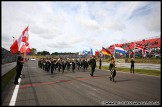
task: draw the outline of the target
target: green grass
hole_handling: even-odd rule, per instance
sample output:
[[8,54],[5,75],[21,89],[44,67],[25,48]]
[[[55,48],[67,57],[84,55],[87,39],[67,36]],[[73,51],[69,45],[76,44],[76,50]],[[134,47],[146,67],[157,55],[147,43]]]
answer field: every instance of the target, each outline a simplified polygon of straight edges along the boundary
[[11,80],[15,75],[16,73],[16,68],[14,68],[7,73],[1,77],[1,92],[2,92]]
[[[134,72],[138,74],[145,74],[149,75],[160,76],[161,71],[156,70],[152,70],[140,69],[135,69]],[[130,72],[130,68],[116,68],[117,73],[119,71],[120,72],[121,71],[126,72]],[[104,70],[108,70],[108,66],[102,66],[101,68]],[[98,66],[97,67],[98,69]]]

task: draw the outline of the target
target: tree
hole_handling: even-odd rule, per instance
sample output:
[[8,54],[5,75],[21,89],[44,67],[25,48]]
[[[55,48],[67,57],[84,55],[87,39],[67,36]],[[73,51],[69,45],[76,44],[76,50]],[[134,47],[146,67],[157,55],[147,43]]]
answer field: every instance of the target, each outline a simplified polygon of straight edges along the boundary
[[42,52],[38,52],[37,55],[49,55],[51,54],[47,51],[40,51]]
[[58,52],[55,52],[50,55],[58,55]]
[[47,51],[42,51],[42,55],[49,55],[51,54]]
[[37,52],[37,55],[41,55],[43,53],[41,52]]
[[32,48],[31,51],[31,55],[36,55],[37,51],[35,48]]

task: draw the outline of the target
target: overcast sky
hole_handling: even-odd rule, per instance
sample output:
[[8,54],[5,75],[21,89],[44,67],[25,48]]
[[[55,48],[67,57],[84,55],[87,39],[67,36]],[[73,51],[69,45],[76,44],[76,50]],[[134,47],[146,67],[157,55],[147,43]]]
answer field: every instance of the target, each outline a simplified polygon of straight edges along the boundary
[[17,39],[21,34],[24,29],[29,25],[29,43],[31,48],[35,48],[39,51],[58,52],[79,52],[85,50],[90,50],[91,47],[94,52],[97,48],[99,50],[103,47],[107,47],[115,43],[122,43],[153,37],[160,37],[161,33],[161,6],[160,2],[150,2],[152,1],[144,2],[135,2],[137,1],[129,2],[107,2],[109,1],[101,2],[80,2],[82,1],[76,2],[21,2],[19,1],[15,2],[3,1],[1,7],[2,11],[1,16],[2,27],[1,40],[2,45],[5,49],[10,50],[10,47],[13,42],[12,35]]

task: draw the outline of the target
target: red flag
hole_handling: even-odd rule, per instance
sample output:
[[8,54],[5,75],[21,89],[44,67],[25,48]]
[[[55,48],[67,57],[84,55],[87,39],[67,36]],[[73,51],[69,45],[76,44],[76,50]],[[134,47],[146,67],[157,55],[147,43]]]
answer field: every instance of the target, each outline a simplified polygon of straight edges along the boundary
[[99,53],[98,51],[95,51],[95,56],[98,57]]
[[29,47],[26,47],[26,52],[29,53],[31,52],[29,51],[31,51]]
[[12,45],[11,45],[10,49],[11,53],[16,54],[14,53],[18,53],[18,44],[16,39]]
[[23,53],[26,51],[26,46],[23,44],[20,49],[20,52]]
[[27,26],[22,33],[22,42],[26,42],[25,43],[28,41],[29,34],[28,33],[28,26]]
[[[30,44],[27,42],[29,37],[28,30],[28,25],[23,31],[19,38],[16,40],[14,42],[10,47],[10,49],[11,53],[15,54],[18,53],[20,46],[21,42],[25,42],[26,43],[26,47],[27,46]],[[23,52],[23,49],[21,49],[21,52]]]
[[30,44],[27,42],[24,44],[27,46]]
[[145,54],[145,50],[144,46],[141,46],[137,44],[135,44],[135,49],[139,49],[142,50],[142,53]]
[[10,52],[14,54],[18,53],[20,47],[22,36],[21,34],[20,37],[14,41],[14,42],[10,47]]

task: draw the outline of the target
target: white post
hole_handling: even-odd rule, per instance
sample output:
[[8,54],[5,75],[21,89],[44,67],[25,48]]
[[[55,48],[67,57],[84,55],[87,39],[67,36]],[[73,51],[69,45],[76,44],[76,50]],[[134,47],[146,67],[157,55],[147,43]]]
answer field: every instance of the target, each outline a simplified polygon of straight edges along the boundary
[[135,51],[136,43],[134,41],[134,53],[133,56],[135,60]]
[[114,61],[115,59],[115,43],[114,45]]

